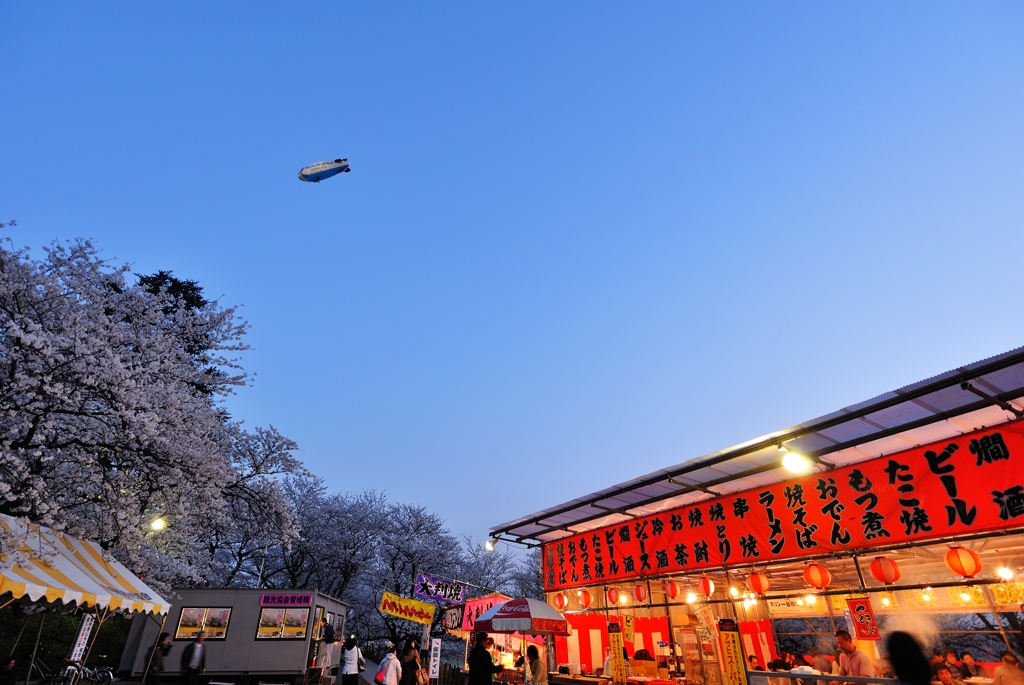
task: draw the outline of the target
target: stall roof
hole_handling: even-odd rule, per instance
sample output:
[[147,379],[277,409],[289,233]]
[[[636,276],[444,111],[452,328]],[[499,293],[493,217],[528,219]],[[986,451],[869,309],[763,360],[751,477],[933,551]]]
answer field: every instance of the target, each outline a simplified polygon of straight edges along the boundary
[[22,542],[22,547],[12,560],[7,553],[0,558],[0,583],[0,596],[10,592],[15,600],[27,595],[31,601],[61,602],[93,607],[161,614],[167,611],[169,604],[115,559],[106,557],[97,543],[79,539],[15,517],[0,514],[0,528]]
[[806,422],[626,482],[490,529],[493,537],[506,541],[534,545],[717,496],[782,481],[779,445],[820,462],[822,467],[855,463],[1024,417],[1024,347],[947,372]]

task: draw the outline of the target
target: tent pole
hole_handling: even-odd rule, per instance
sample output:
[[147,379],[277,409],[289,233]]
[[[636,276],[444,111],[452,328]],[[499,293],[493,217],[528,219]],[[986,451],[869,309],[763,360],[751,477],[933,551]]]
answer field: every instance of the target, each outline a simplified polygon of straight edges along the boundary
[[25,685],[29,685],[29,680],[31,677],[33,664],[34,664],[45,620],[45,611],[40,614],[41,618],[39,628],[37,634],[37,638],[33,650],[28,671],[26,676]]
[[109,619],[112,613],[109,609],[103,610],[98,607],[96,609],[97,625],[95,634],[93,636],[85,655],[82,660],[83,667],[87,662],[98,636],[104,622]]
[[159,629],[157,631],[157,635],[153,647],[150,652],[140,685],[145,685],[146,680],[156,651],[159,645],[159,639],[166,622],[168,614],[164,613]]
[[26,616],[24,621],[14,642],[9,656],[13,656],[24,630],[27,625],[30,616]]

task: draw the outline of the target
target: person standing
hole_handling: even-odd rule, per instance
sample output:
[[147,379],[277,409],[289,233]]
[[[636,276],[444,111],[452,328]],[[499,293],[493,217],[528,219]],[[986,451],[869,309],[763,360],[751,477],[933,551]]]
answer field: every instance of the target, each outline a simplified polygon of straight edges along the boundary
[[383,671],[384,675],[382,681],[382,685],[399,685],[401,678],[401,667],[400,662],[396,654],[396,645],[388,640],[385,644],[386,653],[379,666],[379,671]]
[[149,682],[153,685],[160,685],[162,675],[165,669],[164,661],[171,648],[172,644],[168,632],[162,632],[159,637],[157,643],[154,647],[149,662]]
[[185,685],[197,685],[199,675],[205,672],[206,651],[204,643],[205,639],[205,633],[201,630],[197,635],[196,640],[185,647],[182,654],[181,661],[181,670],[184,674],[185,680]]
[[915,638],[908,633],[901,631],[895,631],[889,636],[886,648],[897,680],[904,685],[929,685],[932,675],[931,666],[923,653],[920,645]]
[[343,646],[342,653],[342,666],[341,670],[342,680],[342,685],[357,685],[358,683],[361,664],[365,664],[365,661],[354,635],[350,635],[346,640]]
[[1004,652],[1001,658],[1001,664],[995,668],[993,675],[993,681],[992,685],[1024,685],[1024,673],[1019,668],[1019,663],[1015,655],[1010,652]]
[[0,664],[0,685],[15,685],[16,680],[15,673],[16,661],[14,657],[10,656],[3,660]]
[[864,677],[874,677],[872,661],[869,656],[858,649],[849,632],[845,630],[840,630],[835,633],[836,642],[840,650],[839,659],[840,669],[839,676]]
[[467,685],[491,685],[493,675],[503,671],[503,666],[495,665],[486,647],[488,636],[486,632],[479,632],[476,637],[476,644],[469,656],[468,660],[469,672]]
[[547,685],[548,680],[548,676],[546,664],[540,657],[538,648],[534,645],[530,645],[527,649],[527,658],[533,685]]

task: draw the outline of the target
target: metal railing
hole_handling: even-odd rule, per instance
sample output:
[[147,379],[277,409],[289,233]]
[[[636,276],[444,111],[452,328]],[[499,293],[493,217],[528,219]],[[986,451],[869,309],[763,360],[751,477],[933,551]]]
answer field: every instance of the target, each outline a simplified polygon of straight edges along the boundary
[[[778,678],[785,678],[809,681],[820,681],[844,683],[872,683],[886,685],[899,685],[899,681],[895,679],[874,677],[841,676],[833,674],[822,674],[796,673],[788,671],[751,671],[747,670],[748,679],[754,685],[758,682],[753,678],[763,678],[767,679]],[[759,681],[763,683],[771,681]]]

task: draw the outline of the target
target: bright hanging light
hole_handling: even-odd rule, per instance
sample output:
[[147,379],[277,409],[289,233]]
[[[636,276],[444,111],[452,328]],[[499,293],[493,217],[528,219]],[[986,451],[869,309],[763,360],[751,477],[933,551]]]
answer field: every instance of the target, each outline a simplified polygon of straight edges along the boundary
[[794,452],[789,451],[784,448],[779,448],[785,452],[782,459],[782,466],[788,471],[795,474],[804,474],[809,473],[813,465],[812,461],[804,455]]
[[491,539],[488,539],[485,543],[485,549],[488,551],[494,551],[494,550],[496,546],[495,541]]
[[696,602],[697,600],[697,596],[694,592],[690,592],[689,594],[688,592],[686,599],[687,603],[692,604]]
[[883,597],[881,600],[882,605],[886,607],[890,606],[890,601],[887,597]]
[[803,606],[804,604],[804,600],[802,599],[797,599],[796,603],[797,603],[798,606]]
[[1012,570],[1004,566],[997,568],[997,573],[998,577],[1004,580],[1013,580],[1014,574]]
[[159,517],[152,520],[149,525],[150,529],[155,532],[159,532],[165,529],[167,525],[166,521],[163,517]]
[[619,594],[619,603],[622,604],[626,604],[628,601],[628,597],[627,593],[621,592]]
[[921,596],[923,601],[927,602],[930,601],[931,597],[929,593],[928,592],[924,592]]
[[738,597],[739,593],[736,587],[732,586],[729,588],[729,592],[732,597]]
[[960,593],[960,599],[965,602],[969,601],[970,600],[970,596],[967,592],[964,592]]
[[815,595],[809,595],[807,596],[806,596],[805,600],[808,605],[813,605],[816,603],[816,599],[817,599]]

